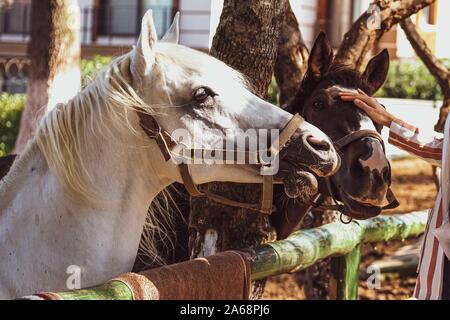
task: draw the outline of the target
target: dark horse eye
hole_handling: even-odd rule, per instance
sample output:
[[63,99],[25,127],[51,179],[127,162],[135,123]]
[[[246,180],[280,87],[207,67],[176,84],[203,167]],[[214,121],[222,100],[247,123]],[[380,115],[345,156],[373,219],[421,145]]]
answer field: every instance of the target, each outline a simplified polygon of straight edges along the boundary
[[315,101],[314,101],[312,105],[314,109],[320,109],[324,108],[325,105],[323,101],[317,100]]
[[205,87],[200,87],[193,92],[193,99],[196,101],[201,103],[208,99],[209,97],[213,97],[217,95],[209,88]]

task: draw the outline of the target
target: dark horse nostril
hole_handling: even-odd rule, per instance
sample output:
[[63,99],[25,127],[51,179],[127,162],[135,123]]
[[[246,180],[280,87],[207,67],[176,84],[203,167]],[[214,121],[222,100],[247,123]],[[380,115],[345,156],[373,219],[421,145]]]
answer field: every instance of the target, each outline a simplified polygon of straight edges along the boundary
[[307,141],[310,145],[312,147],[316,150],[319,151],[330,151],[331,147],[330,143],[325,140],[317,138],[313,136],[309,136],[307,139]]

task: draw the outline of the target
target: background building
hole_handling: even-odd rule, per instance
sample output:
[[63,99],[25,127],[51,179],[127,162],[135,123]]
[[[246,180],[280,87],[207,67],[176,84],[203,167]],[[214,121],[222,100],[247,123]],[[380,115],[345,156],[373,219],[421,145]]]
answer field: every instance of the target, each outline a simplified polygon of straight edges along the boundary
[[[207,49],[209,44],[211,7],[210,1],[198,0],[79,0],[81,16],[81,25],[82,57],[88,57],[99,54],[108,55],[119,54],[135,43],[140,30],[140,22],[143,15],[148,9],[153,9],[155,22],[160,36],[164,34],[171,22],[174,15],[177,11],[181,11],[181,43],[199,49]],[[29,39],[30,17],[31,0],[16,0],[11,9],[0,11],[0,56],[9,56],[14,57],[26,55],[26,45]]]

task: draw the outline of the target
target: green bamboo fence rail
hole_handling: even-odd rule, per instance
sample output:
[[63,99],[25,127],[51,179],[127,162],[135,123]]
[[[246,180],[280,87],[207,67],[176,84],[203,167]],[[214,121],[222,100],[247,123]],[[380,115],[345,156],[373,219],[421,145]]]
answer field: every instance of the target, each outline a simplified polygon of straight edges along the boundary
[[415,213],[387,216],[381,216],[363,221],[355,221],[347,225],[340,223],[334,223],[322,226],[314,229],[298,231],[285,240],[263,245],[255,250],[255,259],[252,265],[252,279],[257,280],[279,274],[300,271],[314,264],[318,261],[331,256],[348,254],[361,243],[377,242],[398,239],[402,240],[420,235],[424,232],[427,221],[427,212],[415,212]]
[[[340,223],[329,224],[314,229],[298,231],[285,240],[263,245],[251,251],[253,256],[252,263],[252,279],[257,280],[279,274],[296,272],[304,269],[327,257],[340,256],[337,262],[337,290],[334,295],[338,299],[357,299],[358,270],[360,258],[360,244],[365,243],[394,240],[398,239],[402,240],[412,237],[420,236],[425,230],[427,219],[427,212],[415,212],[407,214],[387,216],[381,216],[363,221],[354,221],[347,225]],[[57,294],[65,300],[112,300],[131,300],[133,296],[127,286],[117,281],[111,281],[105,284],[91,288]]]

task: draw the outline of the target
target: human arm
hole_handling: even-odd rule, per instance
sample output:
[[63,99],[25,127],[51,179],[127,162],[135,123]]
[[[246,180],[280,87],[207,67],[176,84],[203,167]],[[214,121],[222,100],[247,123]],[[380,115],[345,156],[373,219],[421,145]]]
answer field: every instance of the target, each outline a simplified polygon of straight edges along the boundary
[[420,132],[420,129],[402,120],[397,118],[388,112],[376,99],[365,94],[361,89],[356,92],[350,91],[344,91],[340,93],[341,100],[354,102],[355,105],[366,113],[376,123],[385,126],[389,128],[389,143],[396,146],[401,149],[421,158],[430,163],[437,166],[441,166],[442,155],[443,139],[432,137],[428,137]]

